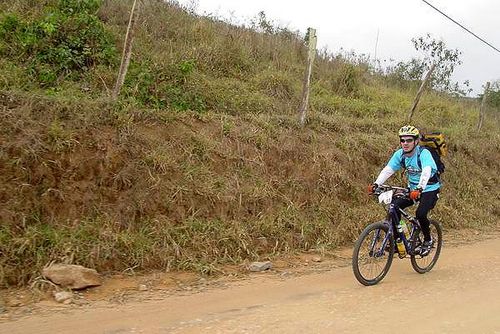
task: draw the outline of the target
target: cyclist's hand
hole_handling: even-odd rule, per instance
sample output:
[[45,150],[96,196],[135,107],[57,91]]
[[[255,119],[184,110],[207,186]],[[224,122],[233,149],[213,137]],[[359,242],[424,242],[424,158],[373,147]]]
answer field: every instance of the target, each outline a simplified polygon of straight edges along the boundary
[[416,189],[411,191],[409,196],[411,200],[418,200],[420,198],[422,191],[421,187]]
[[367,189],[368,190],[368,194],[371,195],[373,194],[378,187],[378,184],[374,183],[372,184],[370,184]]

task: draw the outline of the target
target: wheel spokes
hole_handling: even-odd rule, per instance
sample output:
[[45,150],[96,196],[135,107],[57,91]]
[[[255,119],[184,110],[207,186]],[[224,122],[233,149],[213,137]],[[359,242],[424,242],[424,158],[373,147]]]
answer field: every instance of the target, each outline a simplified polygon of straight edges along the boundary
[[[432,223],[430,226],[430,232],[433,243],[430,251],[427,255],[422,257],[421,255],[416,254],[415,257],[415,261],[419,268],[426,268],[431,265],[434,260],[436,253],[436,249],[438,245],[439,241],[439,235],[434,225]],[[422,243],[424,239],[423,234],[420,230],[418,237]]]
[[389,251],[384,249],[385,248],[384,243],[387,243],[387,236],[386,232],[380,229],[375,229],[369,233],[363,241],[359,251],[358,266],[361,274],[368,280],[372,280],[383,274],[387,262],[387,258],[389,254]]

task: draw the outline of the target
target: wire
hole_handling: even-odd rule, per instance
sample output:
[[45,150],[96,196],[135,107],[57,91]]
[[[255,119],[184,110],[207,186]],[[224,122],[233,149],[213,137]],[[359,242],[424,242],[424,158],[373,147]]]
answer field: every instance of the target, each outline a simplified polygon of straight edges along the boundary
[[427,1],[425,0],[421,0],[425,3],[453,22],[469,33],[471,34],[478,39],[492,48],[496,51],[500,53],[500,50],[495,47],[471,31],[455,20],[450,17],[446,14],[431,4]]

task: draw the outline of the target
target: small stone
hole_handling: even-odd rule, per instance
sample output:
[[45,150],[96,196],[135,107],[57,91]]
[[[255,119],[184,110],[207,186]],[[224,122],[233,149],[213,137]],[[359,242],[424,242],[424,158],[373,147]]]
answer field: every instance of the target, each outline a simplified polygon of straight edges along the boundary
[[59,303],[63,303],[68,304],[65,302],[69,300],[69,303],[73,302],[72,301],[73,295],[71,292],[65,291],[61,291],[63,292],[58,292],[54,294],[54,296],[55,300]]
[[288,271],[285,271],[281,273],[280,276],[283,277],[287,277],[292,275],[292,273]]
[[147,285],[143,284],[140,284],[138,288],[139,291],[147,291],[148,289]]
[[264,262],[254,262],[251,264],[250,265],[248,269],[253,272],[258,272],[267,270],[272,268],[272,264],[270,261],[266,261]]
[[314,256],[312,259],[313,262],[322,262],[322,260],[321,256]]

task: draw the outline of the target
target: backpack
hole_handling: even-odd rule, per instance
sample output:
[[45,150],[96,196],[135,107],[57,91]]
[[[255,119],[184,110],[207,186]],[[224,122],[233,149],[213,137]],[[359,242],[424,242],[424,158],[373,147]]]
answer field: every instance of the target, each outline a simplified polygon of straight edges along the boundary
[[[431,153],[432,157],[436,164],[437,168],[436,174],[432,176],[429,180],[428,184],[434,184],[441,181],[441,175],[445,170],[445,166],[441,158],[442,156],[446,156],[447,152],[447,147],[445,139],[443,134],[439,132],[435,132],[427,134],[422,134],[419,143],[420,147],[427,150]],[[418,153],[417,159],[418,167],[422,169],[420,158],[421,150]],[[403,156],[401,163],[402,166],[405,167],[404,161],[405,157]]]
[[437,166],[438,174],[442,174],[445,170],[445,166],[441,158],[442,156],[446,156],[448,151],[446,141],[443,134],[439,132],[435,132],[427,134],[421,134],[420,145],[421,146],[429,150]]

